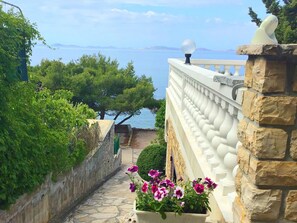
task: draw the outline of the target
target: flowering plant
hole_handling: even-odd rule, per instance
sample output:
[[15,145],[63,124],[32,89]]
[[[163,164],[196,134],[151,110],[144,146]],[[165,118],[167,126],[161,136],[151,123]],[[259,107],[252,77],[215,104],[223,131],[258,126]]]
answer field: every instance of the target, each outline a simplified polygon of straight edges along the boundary
[[183,213],[201,213],[203,214],[211,210],[209,206],[209,194],[218,186],[209,178],[201,179],[190,181],[185,181],[180,178],[176,184],[170,180],[160,176],[162,174],[157,170],[150,170],[148,174],[152,179],[148,182],[137,177],[138,166],[133,166],[128,168],[127,173],[131,181],[130,186],[131,192],[136,192],[137,195],[136,200],[136,209],[144,211],[159,212],[164,220],[166,216],[165,212],[174,212],[180,215]]

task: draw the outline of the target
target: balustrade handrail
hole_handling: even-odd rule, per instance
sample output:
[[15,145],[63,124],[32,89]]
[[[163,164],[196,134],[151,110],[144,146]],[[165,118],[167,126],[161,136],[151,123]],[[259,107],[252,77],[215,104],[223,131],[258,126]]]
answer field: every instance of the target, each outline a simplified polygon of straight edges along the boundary
[[[168,59],[168,61],[170,65],[170,69],[173,70],[178,73],[182,76],[186,76],[189,77],[205,86],[205,87],[219,96],[235,107],[241,110],[241,97],[239,97],[234,101],[232,97],[232,88],[228,86],[213,81],[214,77],[217,76],[223,76],[223,74],[215,71],[204,68],[194,65],[190,65],[184,64],[183,60],[177,59]],[[240,60],[239,64],[244,64],[244,62]],[[169,80],[169,87],[170,85],[170,78]],[[182,85],[178,87],[182,88]],[[223,60],[226,61],[228,60]]]
[[226,76],[240,76],[240,73],[244,72],[244,69],[242,69],[245,65],[245,61],[243,60],[227,60],[209,59],[192,59],[191,63],[194,65],[206,68],[207,69],[211,69],[217,72],[223,73]]
[[203,64],[208,65],[231,65],[244,66],[246,62],[245,60],[226,60],[210,59],[192,59],[191,62],[192,65],[199,65]]

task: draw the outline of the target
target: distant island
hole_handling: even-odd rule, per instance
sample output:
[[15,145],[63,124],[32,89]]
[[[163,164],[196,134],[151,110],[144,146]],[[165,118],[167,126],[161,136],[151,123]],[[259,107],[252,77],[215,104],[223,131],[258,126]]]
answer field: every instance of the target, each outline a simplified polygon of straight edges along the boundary
[[[173,51],[180,51],[180,48],[175,47],[161,46],[153,46],[141,48],[124,47],[106,46],[82,46],[70,44],[65,44],[57,43],[50,45],[50,46],[55,49],[63,48],[74,49],[74,48],[81,49],[120,49],[141,50],[148,50]],[[216,50],[205,48],[197,48],[197,51],[204,51],[217,52],[215,51],[225,52],[236,51],[232,49],[222,50]],[[38,44],[37,46],[43,46],[42,44]]]

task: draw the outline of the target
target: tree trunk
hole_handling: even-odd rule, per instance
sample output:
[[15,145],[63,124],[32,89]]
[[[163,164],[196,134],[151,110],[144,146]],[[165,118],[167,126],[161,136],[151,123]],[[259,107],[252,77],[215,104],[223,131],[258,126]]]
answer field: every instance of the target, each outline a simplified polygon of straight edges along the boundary
[[113,120],[116,120],[122,112],[121,112],[117,113],[117,114],[114,118]]
[[101,110],[99,114],[100,118],[100,120],[104,120],[106,111],[105,110]]
[[116,125],[120,125],[135,115],[133,114],[131,114],[131,115],[125,118],[120,122]]

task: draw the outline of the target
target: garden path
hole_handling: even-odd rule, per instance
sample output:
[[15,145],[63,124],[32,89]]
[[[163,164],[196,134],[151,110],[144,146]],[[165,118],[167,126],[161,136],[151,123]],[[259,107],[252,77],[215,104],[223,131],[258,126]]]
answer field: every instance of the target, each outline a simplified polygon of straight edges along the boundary
[[145,148],[156,136],[154,131],[134,131],[134,135],[132,139],[131,146],[123,147],[121,145],[122,151],[122,167],[120,171],[106,182],[99,188],[84,202],[78,206],[68,215],[64,221],[64,223],[121,223],[128,222],[133,223],[133,214],[131,214],[135,194],[129,192],[129,185],[130,181],[128,177],[125,173],[126,169],[132,164],[136,163],[138,156],[144,147]]

